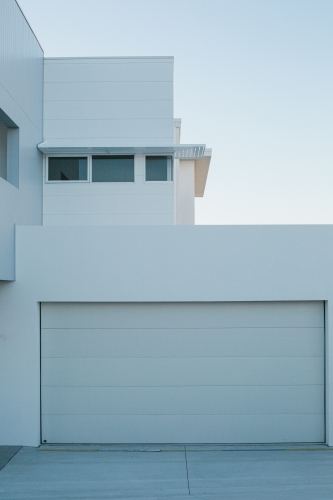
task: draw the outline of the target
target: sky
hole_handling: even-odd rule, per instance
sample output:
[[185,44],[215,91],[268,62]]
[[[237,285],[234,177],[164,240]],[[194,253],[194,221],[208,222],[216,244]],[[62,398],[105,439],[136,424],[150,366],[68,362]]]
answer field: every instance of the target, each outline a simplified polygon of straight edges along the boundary
[[333,0],[17,0],[44,50],[45,56],[175,56],[174,89],[174,116],[182,119],[181,143],[203,143],[214,149],[204,197],[196,199],[196,224],[333,224]]

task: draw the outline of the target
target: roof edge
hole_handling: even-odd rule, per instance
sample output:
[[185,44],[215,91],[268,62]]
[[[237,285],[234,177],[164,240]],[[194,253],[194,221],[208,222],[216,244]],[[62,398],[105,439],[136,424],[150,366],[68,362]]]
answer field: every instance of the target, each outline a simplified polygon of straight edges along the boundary
[[43,53],[44,55],[44,50],[39,41],[36,35],[23,11],[20,5],[19,4],[18,0],[15,0],[15,2],[19,9],[27,24],[30,29],[30,30],[34,36],[37,42]]

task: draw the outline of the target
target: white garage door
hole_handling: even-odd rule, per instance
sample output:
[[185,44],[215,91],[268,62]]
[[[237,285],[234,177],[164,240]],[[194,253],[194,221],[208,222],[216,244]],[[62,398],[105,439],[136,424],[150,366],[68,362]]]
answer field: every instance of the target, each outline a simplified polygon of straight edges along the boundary
[[273,303],[198,303],[120,304],[47,303],[42,305],[42,441],[50,443],[231,443],[324,442],[324,314],[322,302],[277,302]]

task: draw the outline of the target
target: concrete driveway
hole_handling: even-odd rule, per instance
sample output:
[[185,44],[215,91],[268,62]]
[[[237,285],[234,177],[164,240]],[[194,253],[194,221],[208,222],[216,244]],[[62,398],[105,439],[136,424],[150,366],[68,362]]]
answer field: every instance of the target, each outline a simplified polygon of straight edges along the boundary
[[202,499],[287,500],[302,499],[333,500],[333,450],[323,446],[309,447],[221,446],[91,446],[52,446],[36,448],[22,448],[0,471],[0,500],[53,499],[167,499],[182,500],[190,497]]

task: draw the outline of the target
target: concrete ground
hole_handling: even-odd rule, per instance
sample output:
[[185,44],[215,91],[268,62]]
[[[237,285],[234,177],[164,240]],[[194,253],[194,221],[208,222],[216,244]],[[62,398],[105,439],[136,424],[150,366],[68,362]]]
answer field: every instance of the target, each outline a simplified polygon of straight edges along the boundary
[[0,470],[10,461],[21,448],[22,447],[16,446],[0,446]]
[[266,500],[333,500],[333,450],[323,446],[313,447],[221,446],[91,446],[43,446],[39,448],[23,448],[0,470],[0,500],[55,499],[89,499],[93,500],[108,499],[164,499],[183,500],[191,497],[199,499]]

